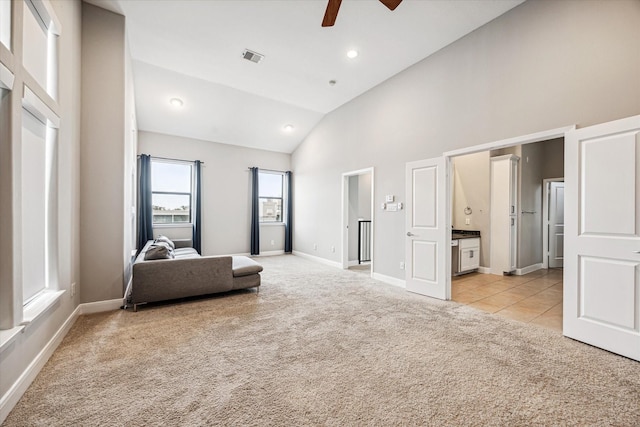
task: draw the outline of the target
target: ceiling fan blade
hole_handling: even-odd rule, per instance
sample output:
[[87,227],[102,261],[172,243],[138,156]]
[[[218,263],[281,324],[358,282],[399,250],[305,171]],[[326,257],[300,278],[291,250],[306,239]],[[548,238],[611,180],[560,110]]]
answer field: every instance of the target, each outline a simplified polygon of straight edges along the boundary
[[329,0],[327,6],[324,17],[322,23],[322,27],[326,27],[333,26],[336,20],[337,16],[342,0]]
[[396,9],[398,5],[403,1],[401,0],[380,0],[381,4],[382,3],[388,8],[393,11],[394,10]]

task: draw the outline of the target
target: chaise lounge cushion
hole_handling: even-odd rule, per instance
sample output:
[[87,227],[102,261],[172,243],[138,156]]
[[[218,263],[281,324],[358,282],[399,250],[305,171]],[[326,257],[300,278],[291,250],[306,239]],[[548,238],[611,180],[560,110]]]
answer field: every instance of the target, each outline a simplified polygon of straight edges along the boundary
[[162,235],[160,235],[155,239],[155,243],[164,242],[168,244],[171,248],[172,250],[175,249],[175,245],[173,241],[167,237]]
[[193,248],[188,248],[184,247],[186,248],[178,248],[173,251],[176,259],[195,258],[200,256],[197,251]]
[[173,259],[174,255],[173,250],[166,244],[162,243],[158,243],[150,246],[145,253],[144,260],[154,260]]
[[261,265],[249,258],[244,256],[232,256],[232,265],[233,277],[238,277],[247,276],[260,273],[264,269]]

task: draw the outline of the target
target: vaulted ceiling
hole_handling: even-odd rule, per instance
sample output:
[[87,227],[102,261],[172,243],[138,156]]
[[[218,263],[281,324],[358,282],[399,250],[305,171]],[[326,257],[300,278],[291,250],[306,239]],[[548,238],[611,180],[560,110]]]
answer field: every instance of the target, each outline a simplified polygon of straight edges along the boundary
[[[392,12],[376,0],[343,0],[335,26],[323,28],[321,24],[326,5],[324,0],[192,0],[188,1],[112,0],[89,0],[89,2],[124,15],[133,65],[139,130],[150,131],[211,141],[291,153],[325,115],[382,82],[520,4],[525,0],[405,0]],[[258,64],[242,58],[246,49],[265,55]],[[169,102],[173,97],[183,101],[182,107],[176,107]],[[351,59],[347,57],[348,50],[357,50],[358,56]],[[284,130],[286,125],[294,126],[292,131]]]

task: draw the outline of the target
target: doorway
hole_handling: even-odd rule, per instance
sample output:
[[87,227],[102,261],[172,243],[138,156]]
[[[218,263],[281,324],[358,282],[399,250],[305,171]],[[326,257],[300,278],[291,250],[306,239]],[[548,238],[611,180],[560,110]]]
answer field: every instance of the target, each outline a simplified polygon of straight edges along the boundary
[[[555,250],[553,267],[561,267],[563,235],[563,207],[564,138],[554,139],[451,157],[452,188],[451,195],[451,227],[464,232],[475,232],[481,237],[480,260],[479,272],[500,274],[504,271],[519,275],[525,274],[548,267],[549,243],[553,244]],[[506,163],[514,164],[511,180],[495,173],[496,163]],[[551,219],[554,223],[553,235],[549,241],[547,227],[551,207],[554,214]],[[503,243],[498,245],[499,230],[496,225],[502,224],[499,219],[505,224]],[[507,198],[511,201],[505,203],[495,203]]]
[[342,210],[343,214],[342,225],[342,267],[368,273],[369,275],[373,275],[374,246],[374,170],[373,167],[349,172],[342,173]]
[[[480,231],[481,237],[480,265],[479,272],[454,278],[451,282],[451,294],[452,300],[492,313],[520,321],[536,323],[558,330],[562,330],[562,308],[563,278],[562,269],[548,269],[548,237],[544,221],[548,210],[545,188],[550,181],[560,181],[564,174],[564,129],[514,139],[444,154],[449,163],[452,178],[450,183],[449,192],[451,198],[450,227],[461,230]],[[514,241],[517,263],[512,276],[485,274],[490,272],[492,251],[491,246],[491,198],[490,167],[491,159],[508,155],[517,158],[518,164],[514,222],[519,225],[517,235]],[[471,184],[465,187],[465,180]],[[561,208],[555,212],[563,213]]]
[[543,264],[542,268],[563,268],[564,238],[564,178],[558,178],[556,179],[545,179],[543,185],[544,192],[543,197]]

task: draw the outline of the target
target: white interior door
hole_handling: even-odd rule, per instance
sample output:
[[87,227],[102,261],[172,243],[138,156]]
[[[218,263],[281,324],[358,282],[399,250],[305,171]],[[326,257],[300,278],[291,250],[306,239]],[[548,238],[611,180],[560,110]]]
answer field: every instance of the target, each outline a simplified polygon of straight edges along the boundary
[[446,226],[446,166],[445,157],[406,163],[406,244],[405,249],[406,271],[406,286],[409,291],[441,299],[448,299],[448,280],[450,280],[447,251],[450,251],[450,233]]
[[640,219],[638,212],[640,201],[640,115],[630,118],[567,132],[565,140],[565,227],[563,333],[567,336],[636,360],[640,360]]
[[550,182],[549,201],[549,218],[548,229],[549,235],[548,264],[549,268],[563,268],[564,238],[564,182]]

